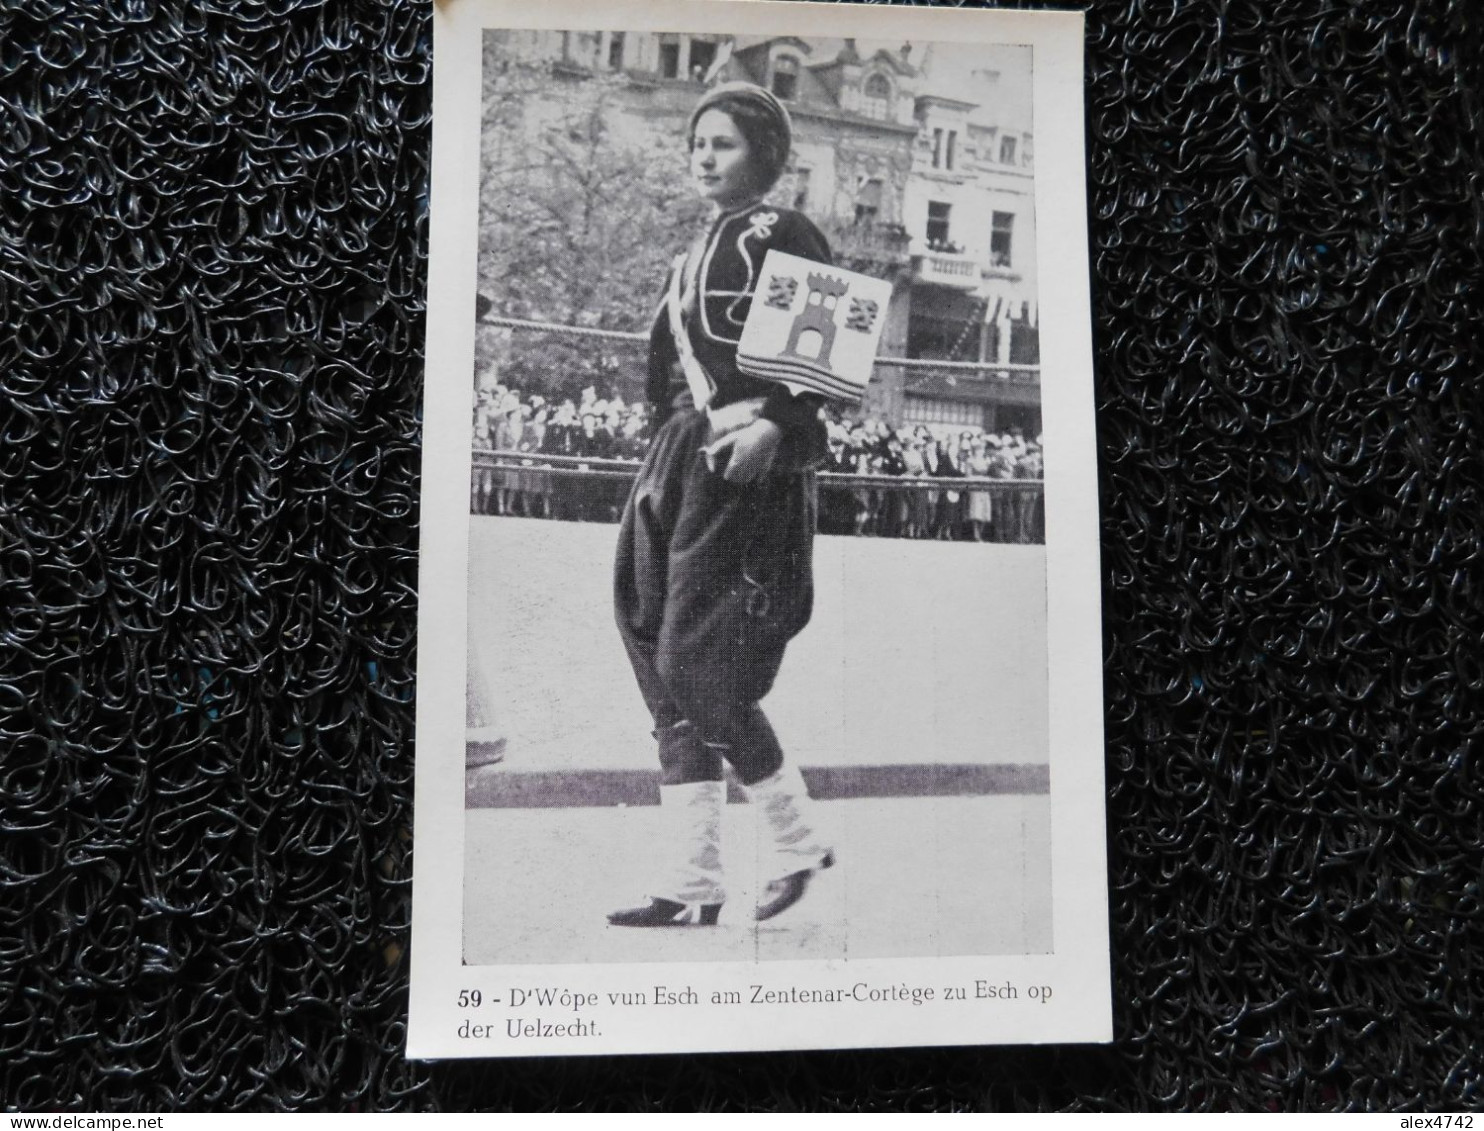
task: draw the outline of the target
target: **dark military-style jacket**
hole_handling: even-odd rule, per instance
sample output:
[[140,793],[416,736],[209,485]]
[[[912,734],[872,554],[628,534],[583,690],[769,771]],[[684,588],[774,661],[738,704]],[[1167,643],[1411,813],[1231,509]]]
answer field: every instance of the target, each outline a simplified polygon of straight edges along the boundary
[[[714,388],[709,407],[718,408],[748,398],[765,397],[761,415],[781,426],[792,462],[802,466],[821,463],[826,451],[826,431],[818,416],[823,399],[811,393],[795,395],[786,386],[740,372],[735,361],[739,343],[767,250],[774,249],[825,264],[833,262],[829,246],[817,227],[800,212],[761,204],[719,213],[690,249],[684,264],[682,320],[694,354]],[[669,277],[652,325],[647,395],[661,420],[689,389],[680,370],[665,299],[673,280]]]

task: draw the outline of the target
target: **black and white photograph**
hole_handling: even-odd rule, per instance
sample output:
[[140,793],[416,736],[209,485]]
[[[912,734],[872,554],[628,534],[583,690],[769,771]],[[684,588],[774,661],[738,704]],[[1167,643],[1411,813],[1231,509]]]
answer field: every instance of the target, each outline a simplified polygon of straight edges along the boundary
[[[421,638],[440,709],[419,691],[419,776],[438,783],[419,797],[418,923],[438,885],[438,951],[457,962],[432,976],[450,1022],[426,1047],[466,1056],[1040,1039],[1049,1018],[1082,1017],[1083,1040],[1106,1024],[1107,998],[1053,1004],[1049,971],[1089,948],[1106,965],[1104,878],[1064,863],[1101,859],[1097,635],[1096,542],[1086,315],[1085,217],[1058,213],[1037,153],[1080,154],[1080,111],[1064,84],[1076,23],[984,12],[949,24],[937,13],[790,4],[552,5],[539,14],[457,0],[440,8],[425,490],[424,611],[434,577],[447,612]],[[1061,606],[1070,641],[1054,656],[1053,575],[1088,577],[1093,588]],[[624,971],[590,992],[560,972]],[[428,544],[447,522],[466,529],[441,552]],[[439,850],[431,863],[424,815],[436,806]],[[793,1006],[784,1040],[767,1006]],[[1059,119],[1037,102],[1052,90],[1069,109]],[[1058,755],[1056,731],[1078,734],[1079,749]],[[1107,970],[1077,974],[1096,988]]]

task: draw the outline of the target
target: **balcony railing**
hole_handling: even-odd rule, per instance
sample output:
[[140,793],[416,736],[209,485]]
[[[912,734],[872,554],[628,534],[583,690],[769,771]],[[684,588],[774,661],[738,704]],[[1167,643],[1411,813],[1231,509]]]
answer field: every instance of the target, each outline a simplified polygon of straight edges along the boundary
[[990,280],[998,280],[1010,282],[1018,282],[1022,277],[1022,273],[1011,266],[1010,262],[1002,257],[997,257],[989,265],[981,267],[980,273],[983,279]]
[[980,267],[974,258],[968,255],[927,250],[914,251],[914,268],[916,281],[964,290],[973,290],[978,288],[980,281]]

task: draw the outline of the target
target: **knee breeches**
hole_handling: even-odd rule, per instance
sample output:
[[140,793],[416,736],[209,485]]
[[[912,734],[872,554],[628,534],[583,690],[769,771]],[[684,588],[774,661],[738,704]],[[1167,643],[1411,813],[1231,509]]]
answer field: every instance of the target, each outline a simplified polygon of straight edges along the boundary
[[782,752],[757,703],[771,690],[789,640],[806,625],[812,610],[812,544],[815,516],[813,473],[784,471],[748,485],[735,485],[707,469],[701,449],[710,439],[706,414],[681,409],[659,429],[631,491],[621,522],[615,574],[616,619],[642,694],[659,731],[689,719],[707,745],[731,758],[743,783],[759,780],[778,769]]

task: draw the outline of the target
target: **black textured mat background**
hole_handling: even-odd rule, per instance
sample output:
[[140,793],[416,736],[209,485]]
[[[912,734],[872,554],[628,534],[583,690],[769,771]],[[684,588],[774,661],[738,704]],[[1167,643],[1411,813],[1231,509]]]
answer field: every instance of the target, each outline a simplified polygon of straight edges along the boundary
[[430,9],[416,0],[0,0],[0,996],[0,1103],[24,1109],[1192,1109],[1479,1108],[1481,1097],[1481,722],[1484,710],[1481,448],[1484,19],[1475,0],[1095,0],[1089,12],[1087,105],[1100,453],[1116,1044],[1104,1049],[977,1049],[426,1065],[402,1060],[407,984],[418,484],[430,95]]

